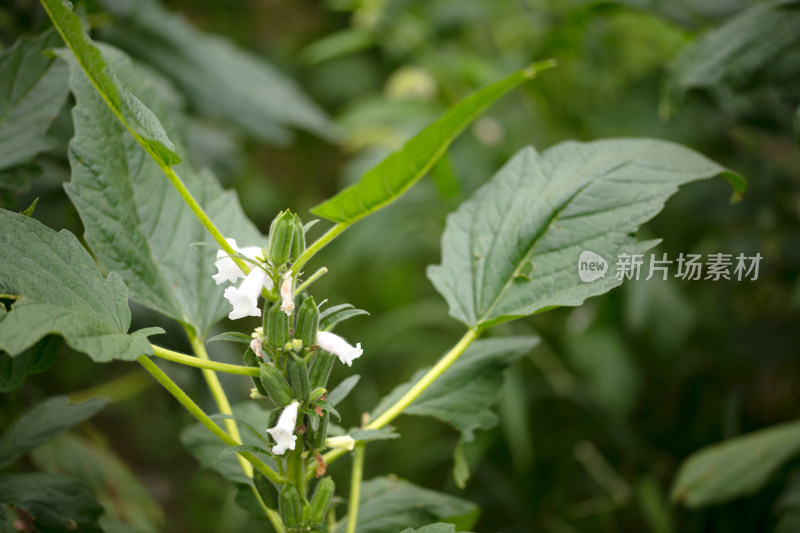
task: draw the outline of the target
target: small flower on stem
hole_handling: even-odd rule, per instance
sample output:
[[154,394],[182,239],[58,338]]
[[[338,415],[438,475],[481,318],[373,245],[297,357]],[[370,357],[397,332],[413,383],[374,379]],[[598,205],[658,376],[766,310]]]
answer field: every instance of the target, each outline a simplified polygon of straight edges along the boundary
[[363,354],[360,342],[354,347],[341,337],[330,332],[321,331],[317,333],[316,344],[322,349],[330,352],[338,357],[342,363],[352,366],[352,362]]
[[277,455],[283,455],[287,449],[294,450],[297,437],[294,433],[296,425],[299,402],[293,400],[289,405],[285,407],[281,414],[275,427],[266,430],[273,438],[277,444],[272,448],[272,452]]
[[[235,282],[240,278],[245,277],[245,275],[239,267],[225,250],[218,250],[215,265],[218,269],[218,273],[212,276],[217,285],[227,282]],[[225,239],[231,247],[238,253],[252,260],[256,260],[263,253],[260,247],[252,247],[238,248],[235,239]]]
[[294,310],[295,305],[294,302],[294,291],[293,287],[294,281],[291,274],[291,271],[288,271],[284,274],[280,289],[281,303],[280,310],[284,312],[285,314],[290,316]]
[[355,441],[350,435],[345,435],[341,436],[327,438],[325,442],[325,446],[331,448],[337,448],[344,449],[350,451],[354,450]]
[[233,305],[233,309],[228,315],[231,320],[234,320],[248,316],[262,316],[257,304],[261,291],[267,284],[269,277],[263,269],[257,267],[252,269],[238,288],[232,286],[225,289],[224,296]]
[[250,343],[250,347],[254,354],[259,357],[263,358],[262,351],[263,341],[263,337],[258,337],[253,339]]

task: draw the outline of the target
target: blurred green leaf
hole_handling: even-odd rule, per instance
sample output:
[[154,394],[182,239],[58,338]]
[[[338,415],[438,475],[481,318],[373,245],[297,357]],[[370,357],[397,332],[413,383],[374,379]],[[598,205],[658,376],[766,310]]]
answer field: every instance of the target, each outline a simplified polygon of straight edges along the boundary
[[783,464],[800,452],[800,422],[792,422],[771,427],[731,439],[702,449],[692,454],[681,466],[672,489],[672,499],[689,507],[694,508],[721,503],[756,492],[770,480]]
[[12,505],[24,510],[31,518],[38,530],[44,533],[66,533],[72,531],[83,533],[99,533],[103,531],[97,523],[98,517],[103,513],[103,509],[82,482],[57,474],[31,473],[29,474],[0,475],[0,515],[3,515],[4,505]]
[[256,453],[264,455],[269,455],[269,451],[262,447],[250,445],[240,445],[238,446],[231,446],[224,449],[215,457],[214,462],[218,462],[223,459],[230,456],[238,454],[240,452],[249,452]]
[[346,433],[355,440],[360,441],[365,441],[386,440],[398,438],[401,436],[393,430],[395,429],[390,426],[386,426],[379,429],[373,430],[353,428]]
[[333,127],[322,110],[305,95],[297,84],[254,53],[237,47],[222,38],[202,33],[182,19],[153,1],[125,0],[104,0],[105,4],[119,21],[103,36],[132,54],[156,66],[166,75],[172,77],[195,106],[208,116],[230,120],[261,139],[282,142],[289,140],[290,134],[286,127],[298,127],[328,138],[333,138]]
[[[356,533],[385,533],[389,531],[399,531],[405,528],[418,528],[434,522],[446,522],[456,525],[458,529],[463,530],[471,528],[477,520],[480,510],[475,504],[446,494],[418,487],[406,481],[391,477],[378,477],[362,483],[358,522],[356,529]],[[343,533],[346,529],[347,520],[345,520],[336,527],[336,533]]]
[[0,54],[0,170],[25,163],[41,152],[53,147],[53,143],[45,137],[47,130],[65,102],[68,92],[66,85],[68,73],[64,65],[50,56],[45,55],[45,51],[61,44],[58,34],[52,29],[32,38],[21,38],[10,48]]
[[254,339],[249,335],[238,332],[225,332],[214,336],[206,340],[206,344],[217,341],[225,341],[248,344]]
[[57,396],[48,399],[26,413],[11,425],[0,438],[0,468],[7,466],[23,455],[29,452],[38,446],[54,438],[63,432],[95,415],[108,403],[105,399],[94,399],[78,404],[69,404],[66,396]]
[[[744,189],[743,179],[688,148],[668,142],[646,139],[617,139],[584,143],[566,142],[549,149],[540,155],[531,147],[521,150],[486,184],[449,216],[442,240],[442,264],[428,267],[428,277],[448,302],[451,316],[468,325],[481,328],[557,306],[577,306],[590,297],[606,292],[622,283],[613,275],[614,259],[621,253],[641,253],[652,246],[654,242],[638,242],[630,234],[661,210],[665,201],[683,183],[725,174],[739,193]],[[591,251],[612,262],[605,277],[587,283],[578,277],[578,261],[581,251]]]
[[72,52],[94,87],[116,116],[137,140],[145,146],[152,157],[165,166],[179,163],[180,159],[159,120],[137,97],[126,88],[106,62],[101,52],[85,32],[78,16],[72,12],[72,4],[66,0],[41,0],[53,23]]
[[[127,283],[133,299],[165,315],[192,326],[201,337],[208,328],[230,311],[230,304],[222,298],[223,287],[217,286],[211,277],[216,271],[214,246],[192,246],[193,242],[214,242],[158,166],[114,118],[75,61],[67,56],[71,69],[70,86],[76,99],[73,115],[75,136],[70,143],[71,181],[64,187],[83,220],[86,241],[106,267],[120,273]],[[224,234],[237,239],[241,245],[259,244],[265,240],[243,213],[234,192],[223,190],[209,171],[197,172],[186,162],[176,167],[188,189]],[[182,123],[174,108],[122,52],[105,45],[96,49],[116,74],[116,78],[132,90],[161,117],[180,147]]]
[[[475,341],[453,365],[448,369],[412,403],[403,412],[409,414],[434,417],[469,435],[476,429],[487,429],[497,423],[497,417],[490,409],[497,399],[503,380],[503,371],[533,348],[539,342],[537,337],[503,337]],[[384,397],[372,412],[372,418],[376,418],[392,405],[415,384],[428,369],[421,369],[407,382],[396,387],[388,396]]]
[[400,196],[428,172],[431,168],[444,154],[448,147],[463,130],[497,99],[523,82],[533,78],[538,71],[553,66],[549,61],[532,65],[472,94],[450,107],[442,116],[411,139],[398,151],[393,153],[371,170],[364,174],[359,182],[341,191],[334,197],[311,209],[312,213],[337,223],[352,223],[389,204]]
[[431,524],[418,529],[407,528],[399,533],[455,533],[455,526],[452,524],[435,523],[437,524]]
[[[62,345],[62,339],[56,336],[48,335],[29,348],[13,357],[6,353],[0,351],[0,392],[8,392],[19,388],[29,375],[44,372],[53,364]],[[0,320],[5,313],[5,309],[0,309]]]
[[72,434],[65,434],[42,445],[32,453],[33,460],[39,468],[51,472],[60,472],[83,481],[97,497],[106,512],[100,519],[100,523],[104,530],[109,533],[127,528],[140,533],[152,533],[163,531],[164,513],[149,494],[147,489],[134,473],[111,450]]
[[356,375],[350,375],[337,385],[327,396],[327,401],[328,405],[334,407],[345,398],[360,380],[360,375],[354,374]]
[[112,271],[105,280],[100,274],[92,258],[80,244],[76,237],[67,231],[55,232],[34,219],[4,210],[0,210],[0,291],[23,295],[14,304],[11,311],[0,323],[0,348],[14,357],[48,334],[62,335],[69,346],[78,351],[86,353],[96,362],[106,362],[113,359],[132,360],[143,354],[153,354],[146,336],[164,332],[159,328],[145,328],[130,335],[126,333],[130,325],[130,311],[128,307],[128,292],[120,276]]
[[758,4],[750,7],[721,25],[707,32],[682,49],[670,67],[662,104],[662,112],[667,114],[678,105],[688,90],[698,88],[718,89],[722,88],[737,91],[749,90],[761,86],[769,86],[789,95],[800,96],[800,85],[797,80],[800,73],[800,0],[778,0]]

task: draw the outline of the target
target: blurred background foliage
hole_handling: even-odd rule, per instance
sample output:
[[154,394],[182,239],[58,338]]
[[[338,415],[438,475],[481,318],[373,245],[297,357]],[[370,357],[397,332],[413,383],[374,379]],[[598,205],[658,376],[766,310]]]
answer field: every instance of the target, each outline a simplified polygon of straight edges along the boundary
[[[308,220],[307,209],[347,185],[463,95],[535,60],[555,57],[560,65],[500,101],[455,142],[447,158],[402,200],[352,228],[314,259],[331,270],[316,286],[314,294],[368,310],[372,316],[346,322],[339,333],[362,343],[366,355],[352,368],[365,377],[339,410],[351,426],[394,386],[433,361],[460,337],[463,327],[448,317],[446,306],[423,273],[426,265],[439,262],[439,238],[447,215],[525,144],[542,149],[561,141],[645,135],[682,142],[747,177],[750,187],[742,202],[732,205],[723,180],[694,184],[681,191],[642,233],[664,239],[654,253],[760,253],[764,256],[758,281],[638,281],[572,309],[559,309],[500,326],[493,334],[539,334],[544,341],[508,371],[497,408],[502,423],[463,448],[473,474],[464,490],[457,489],[451,473],[458,432],[432,419],[406,416],[396,422],[403,439],[373,443],[367,454],[367,477],[392,472],[422,486],[458,494],[483,508],[477,531],[529,532],[702,531],[767,531],[779,519],[775,501],[789,482],[779,475],[758,495],[692,511],[670,501],[670,489],[681,461],[702,446],[797,417],[800,380],[797,363],[800,332],[800,156],[791,129],[795,100],[763,86],[690,93],[667,119],[658,112],[669,62],[693,38],[754,4],[740,0],[667,1],[507,0],[171,0],[160,4],[95,0],[83,4],[94,35],[125,50],[151,72],[155,81],[177,87],[191,122],[189,148],[194,161],[212,168],[225,186],[236,189],[246,212],[264,233],[276,211],[288,207]],[[24,409],[51,394],[108,395],[115,400],[80,433],[39,451],[28,460],[41,469],[64,469],[63,448],[80,455],[89,487],[103,486],[103,468],[117,484],[143,484],[135,502],[100,501],[123,518],[132,512],[146,521],[137,530],[228,532],[261,527],[234,503],[235,491],[181,448],[178,434],[191,422],[188,414],[140,370],[121,362],[98,365],[65,349],[52,367],[1,398],[0,426],[5,427]],[[79,218],[61,188],[70,175],[65,148],[72,135],[69,99],[47,134],[55,142],[30,164],[3,173],[3,207],[20,211],[39,196],[36,217],[51,227],[83,234]],[[290,105],[277,98],[288,114],[273,123],[255,121],[247,104],[218,105],[214,98],[272,99],[276,87],[236,87],[238,78],[225,79],[224,57],[193,57],[181,44],[203,35],[215,34],[267,61],[294,80],[316,112],[292,115]],[[33,0],[9,0],[0,9],[0,44],[7,49],[22,35],[36,34],[48,26],[44,11]],[[189,351],[181,330],[153,313],[134,304],[133,329],[159,324],[169,331],[159,343]],[[197,370],[170,366],[169,373],[211,412],[215,407]],[[233,402],[248,398],[250,381],[222,375]],[[217,342],[210,347],[213,358],[238,364],[238,348]],[[347,460],[331,465],[342,495],[347,483]],[[136,23],[148,14],[163,23],[156,29]],[[337,366],[334,383],[351,370]],[[224,323],[219,332],[244,326]]]

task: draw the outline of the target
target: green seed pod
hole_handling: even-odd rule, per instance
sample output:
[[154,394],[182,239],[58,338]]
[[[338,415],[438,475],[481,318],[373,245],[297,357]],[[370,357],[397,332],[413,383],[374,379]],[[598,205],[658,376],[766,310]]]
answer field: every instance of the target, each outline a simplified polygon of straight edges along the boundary
[[316,488],[311,501],[311,510],[309,518],[312,523],[321,523],[325,518],[331,501],[335,491],[335,485],[332,478],[329,476],[320,480]]
[[[244,362],[246,366],[251,367],[258,368],[258,367],[262,360],[252,352],[252,351],[249,347],[244,354]],[[258,392],[263,396],[268,396],[268,391],[264,387],[260,379],[254,376],[253,375],[252,379],[255,386]]]
[[278,305],[273,305],[267,313],[265,329],[267,343],[272,347],[279,350],[282,349],[289,338],[289,317],[282,311]]
[[310,387],[314,389],[321,387],[325,387],[332,368],[337,357],[329,352],[320,349],[310,369],[309,377]]
[[287,375],[291,388],[292,397],[302,403],[308,400],[310,393],[309,377],[307,367],[303,359],[291,352],[287,358],[286,367]]
[[293,220],[293,228],[291,248],[291,256],[295,261],[304,252],[306,248],[304,228],[299,216],[294,215]]
[[327,432],[329,417],[329,413],[325,412],[320,419],[318,428],[316,433],[310,431],[306,436],[307,442],[312,450],[323,448],[327,436]]
[[276,487],[264,474],[257,470],[255,470],[253,476],[254,484],[259,494],[269,509],[277,510],[279,505],[279,495]]
[[309,297],[303,301],[299,309],[298,314],[297,325],[295,329],[295,337],[299,338],[303,342],[305,346],[312,346],[316,341],[316,337],[319,324],[319,310],[316,305],[313,297]]
[[281,517],[285,525],[289,528],[299,525],[302,521],[302,512],[301,505],[297,489],[292,484],[285,484],[281,490],[279,498],[279,509]]
[[260,380],[266,393],[278,407],[283,407],[289,404],[292,400],[292,390],[290,386],[276,368],[270,364],[263,363],[259,365],[260,367]]
[[269,241],[268,258],[274,268],[278,268],[288,262],[292,248],[292,244],[294,228],[294,216],[290,211],[286,210],[278,214],[271,224],[269,236]]

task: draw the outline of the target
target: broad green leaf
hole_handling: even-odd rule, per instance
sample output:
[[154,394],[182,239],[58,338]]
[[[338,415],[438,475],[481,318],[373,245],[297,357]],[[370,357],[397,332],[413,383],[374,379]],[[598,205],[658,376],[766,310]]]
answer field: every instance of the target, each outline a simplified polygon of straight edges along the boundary
[[38,446],[54,438],[71,427],[84,421],[93,416],[107,404],[107,400],[97,398],[78,404],[69,404],[66,396],[57,396],[48,399],[23,415],[8,428],[0,438],[0,468],[7,466],[23,455],[29,452]]
[[32,454],[33,461],[39,468],[49,472],[65,474],[84,482],[95,495],[106,512],[100,519],[101,525],[106,532],[118,531],[127,529],[141,533],[154,533],[164,530],[164,513],[148,492],[146,487],[121,459],[114,455],[108,448],[71,434],[64,434],[36,449]]
[[347,396],[360,380],[360,375],[354,374],[346,378],[341,382],[327,395],[327,404],[334,407]]
[[364,175],[359,182],[341,191],[334,197],[311,209],[312,213],[337,223],[352,223],[380,209],[395,200],[427,173],[444,154],[449,146],[463,130],[497,99],[521,83],[534,77],[538,72],[553,65],[548,62],[532,65],[470,95],[449,108],[442,116],[411,139],[398,151],[393,153]]
[[[385,533],[391,531],[400,531],[406,528],[419,528],[435,522],[446,522],[457,525],[460,530],[468,529],[473,526],[479,514],[479,508],[473,503],[443,493],[421,488],[406,481],[391,477],[378,477],[362,483],[358,520],[356,533]],[[336,533],[343,533],[346,529],[347,520],[345,520],[336,527]]]
[[46,336],[31,347],[13,357],[0,351],[0,393],[18,389],[29,375],[43,372],[49,368],[55,360],[62,344],[61,338],[56,336]]
[[[497,424],[497,416],[489,409],[496,401],[503,382],[503,371],[533,348],[539,342],[537,337],[506,337],[476,340],[452,366],[448,369],[409,406],[404,410],[404,414],[432,416],[452,426],[468,435],[477,429],[487,429]],[[428,369],[421,369],[407,382],[398,386],[377,405],[371,416],[375,418],[385,411],[413,386]]]
[[[186,449],[200,462],[202,466],[216,471],[221,474],[224,478],[237,484],[251,484],[252,480],[244,475],[240,465],[235,455],[229,455],[216,462],[216,459],[228,446],[222,442],[205,427],[199,423],[195,423],[183,430],[180,436],[181,441]],[[252,402],[246,402],[232,407],[237,419],[241,419],[256,428],[263,428],[262,431],[266,431],[269,417],[269,412]],[[263,441],[251,433],[240,428],[244,445],[263,446]],[[271,459],[263,457],[264,462],[271,466],[275,466]]]
[[22,38],[0,55],[0,170],[26,163],[39,153],[53,147],[46,135],[47,130],[63,105],[68,93],[66,82],[68,73],[65,65],[44,53],[47,49],[60,45],[60,38],[54,30],[49,30],[33,38]]
[[73,235],[67,231],[55,232],[34,219],[4,210],[0,210],[0,292],[24,295],[13,304],[11,312],[0,322],[0,349],[15,357],[48,334],[60,334],[71,348],[87,354],[96,362],[105,362],[113,359],[132,360],[143,354],[153,354],[146,336],[164,332],[159,328],[147,328],[130,334],[126,333],[130,325],[130,311],[128,307],[128,292],[120,276],[112,271],[106,279],[101,276],[92,258]]
[[96,520],[104,511],[83,483],[59,474],[31,473],[27,474],[0,475],[0,515],[5,505],[12,505],[25,511],[31,518],[38,531],[45,533],[58,533],[72,531],[83,533],[99,533],[103,532]]
[[[70,86],[77,102],[72,111],[75,135],[70,143],[71,181],[64,187],[83,220],[86,241],[104,265],[120,274],[126,282],[134,300],[168,316],[192,326],[200,336],[232,309],[222,295],[225,286],[217,286],[211,277],[215,272],[215,249],[210,246],[191,246],[198,242],[212,242],[211,238],[153,160],[113,116],[74,59],[67,55],[71,69]],[[196,173],[186,160],[176,167],[186,186],[208,215],[226,235],[236,238],[241,246],[262,244],[265,240],[243,214],[234,192],[224,191],[209,172]],[[162,118],[172,137],[180,144],[181,117],[171,102],[164,98],[126,56],[117,50],[104,45],[99,49],[119,79]]]
[[409,528],[403,530],[399,533],[455,533],[455,527],[453,524],[437,523],[435,524],[431,524],[417,529]]
[[754,493],[764,486],[785,463],[800,452],[800,422],[792,422],[771,427],[741,436],[701,449],[690,456],[681,466],[672,489],[672,499],[692,508],[721,503]]
[[755,5],[743,11],[720,26],[709,31],[682,49],[670,67],[662,110],[666,113],[678,105],[686,92],[692,89],[702,88],[716,90],[746,91],[762,86],[770,86],[782,93],[796,97],[800,94],[798,79],[800,72],[800,0],[779,0]]
[[269,455],[269,451],[262,447],[250,445],[240,445],[238,446],[231,446],[224,449],[215,457],[214,462],[217,462],[227,457],[234,456],[240,452],[249,452],[266,455]]
[[296,127],[330,138],[333,134],[333,127],[321,109],[289,78],[255,54],[235,46],[227,40],[200,32],[181,17],[170,12],[155,2],[135,0],[104,0],[105,4],[115,16],[117,22],[106,32],[102,34],[104,38],[126,50],[132,55],[158,67],[165,75],[170,76],[200,112],[209,116],[229,120],[261,139],[284,142],[290,139],[289,127]]
[[[521,150],[490,180],[448,217],[442,240],[442,265],[428,266],[428,276],[449,304],[451,316],[470,326],[484,328],[491,324],[524,316],[555,306],[577,306],[590,297],[606,292],[622,283],[614,275],[615,258],[622,253],[643,253],[655,242],[638,242],[631,234],[643,223],[654,217],[681,184],[722,174],[730,179],[737,192],[743,191],[745,182],[741,178],[692,150],[670,142],[646,139],[615,139],[586,143],[564,142],[539,154],[531,147]],[[578,275],[578,261],[582,250],[597,253],[610,264],[605,276],[591,282],[582,282]]]
[[346,433],[355,440],[360,441],[391,440],[390,439],[400,438],[399,434],[395,432],[393,427],[389,426],[374,430],[353,428]]
[[180,159],[159,120],[118,78],[115,72],[110,68],[99,49],[84,31],[81,21],[77,15],[72,12],[72,4],[66,0],[40,0],[52,21],[93,85],[116,116],[125,126],[146,148],[155,159],[165,166],[179,163]]

